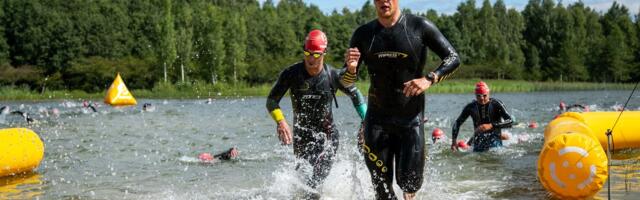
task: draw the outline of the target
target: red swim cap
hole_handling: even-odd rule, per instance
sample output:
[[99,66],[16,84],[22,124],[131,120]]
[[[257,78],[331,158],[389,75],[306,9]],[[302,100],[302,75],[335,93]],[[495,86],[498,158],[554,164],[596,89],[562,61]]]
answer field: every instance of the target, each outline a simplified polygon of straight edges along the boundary
[[316,53],[320,53],[324,52],[327,47],[328,43],[328,40],[326,36],[322,31],[318,30],[312,30],[308,35],[305,40],[305,47],[304,45],[305,50]]
[[442,137],[443,139],[444,133],[441,129],[437,128],[435,128],[432,133],[432,138],[437,139],[441,139]]
[[531,122],[529,123],[528,127],[533,129],[538,128],[538,126],[537,122],[533,121],[529,121]]
[[198,157],[200,160],[204,162],[211,161],[213,160],[213,156],[209,153],[201,153]]
[[465,150],[469,148],[468,144],[463,140],[458,140],[457,144],[458,148],[465,149]]
[[475,87],[475,94],[489,94],[490,90],[488,86],[485,82],[481,81],[477,83]]

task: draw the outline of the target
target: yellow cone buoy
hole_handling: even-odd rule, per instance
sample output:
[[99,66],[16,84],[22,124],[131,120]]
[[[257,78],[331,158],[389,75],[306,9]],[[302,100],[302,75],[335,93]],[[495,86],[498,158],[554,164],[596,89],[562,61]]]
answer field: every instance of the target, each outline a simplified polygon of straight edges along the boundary
[[37,167],[41,161],[44,155],[44,147],[43,143],[38,135],[30,129],[22,128],[10,128],[8,129],[0,129],[0,177],[17,174],[30,171]]
[[115,79],[108,90],[104,100],[105,103],[114,106],[135,105],[138,103],[137,102],[127,88],[119,73],[118,73]]

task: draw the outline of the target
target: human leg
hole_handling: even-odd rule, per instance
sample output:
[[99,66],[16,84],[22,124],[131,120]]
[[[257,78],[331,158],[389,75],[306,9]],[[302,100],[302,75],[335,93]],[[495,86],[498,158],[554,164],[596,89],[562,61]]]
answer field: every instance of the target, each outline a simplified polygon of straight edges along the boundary
[[364,125],[364,138],[363,151],[365,159],[365,163],[371,175],[372,181],[376,194],[376,199],[396,199],[392,186],[393,176],[393,152],[389,140],[390,139],[388,133],[384,130],[382,125],[373,123],[373,121],[368,118]]

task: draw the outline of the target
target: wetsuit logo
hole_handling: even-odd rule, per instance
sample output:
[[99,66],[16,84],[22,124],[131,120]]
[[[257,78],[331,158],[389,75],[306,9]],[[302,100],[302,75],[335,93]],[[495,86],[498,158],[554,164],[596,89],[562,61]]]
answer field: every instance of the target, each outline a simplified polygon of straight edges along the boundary
[[304,95],[303,94],[302,99],[306,100],[313,99],[311,100],[316,100],[321,99],[322,96],[320,95]]
[[381,172],[386,173],[388,169],[387,168],[384,164],[382,160],[379,160],[377,155],[376,155],[372,152],[371,151],[370,146],[369,148],[366,144],[362,144],[362,148],[364,152],[367,156],[370,161],[375,162],[375,165],[380,168]]
[[384,52],[380,52],[373,54],[375,55],[380,59],[385,59],[383,58],[390,59],[403,59],[409,56],[408,55],[408,54],[403,53],[399,52],[386,51]]

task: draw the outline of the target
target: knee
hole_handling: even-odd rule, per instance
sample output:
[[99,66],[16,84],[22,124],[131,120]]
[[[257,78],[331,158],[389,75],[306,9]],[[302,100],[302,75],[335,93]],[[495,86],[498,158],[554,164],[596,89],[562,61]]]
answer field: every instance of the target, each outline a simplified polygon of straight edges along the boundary
[[405,192],[410,193],[414,193],[418,191],[421,187],[423,181],[423,177],[422,174],[418,174],[414,172],[410,172],[412,173],[406,173],[398,174],[397,178],[397,182],[401,189]]

